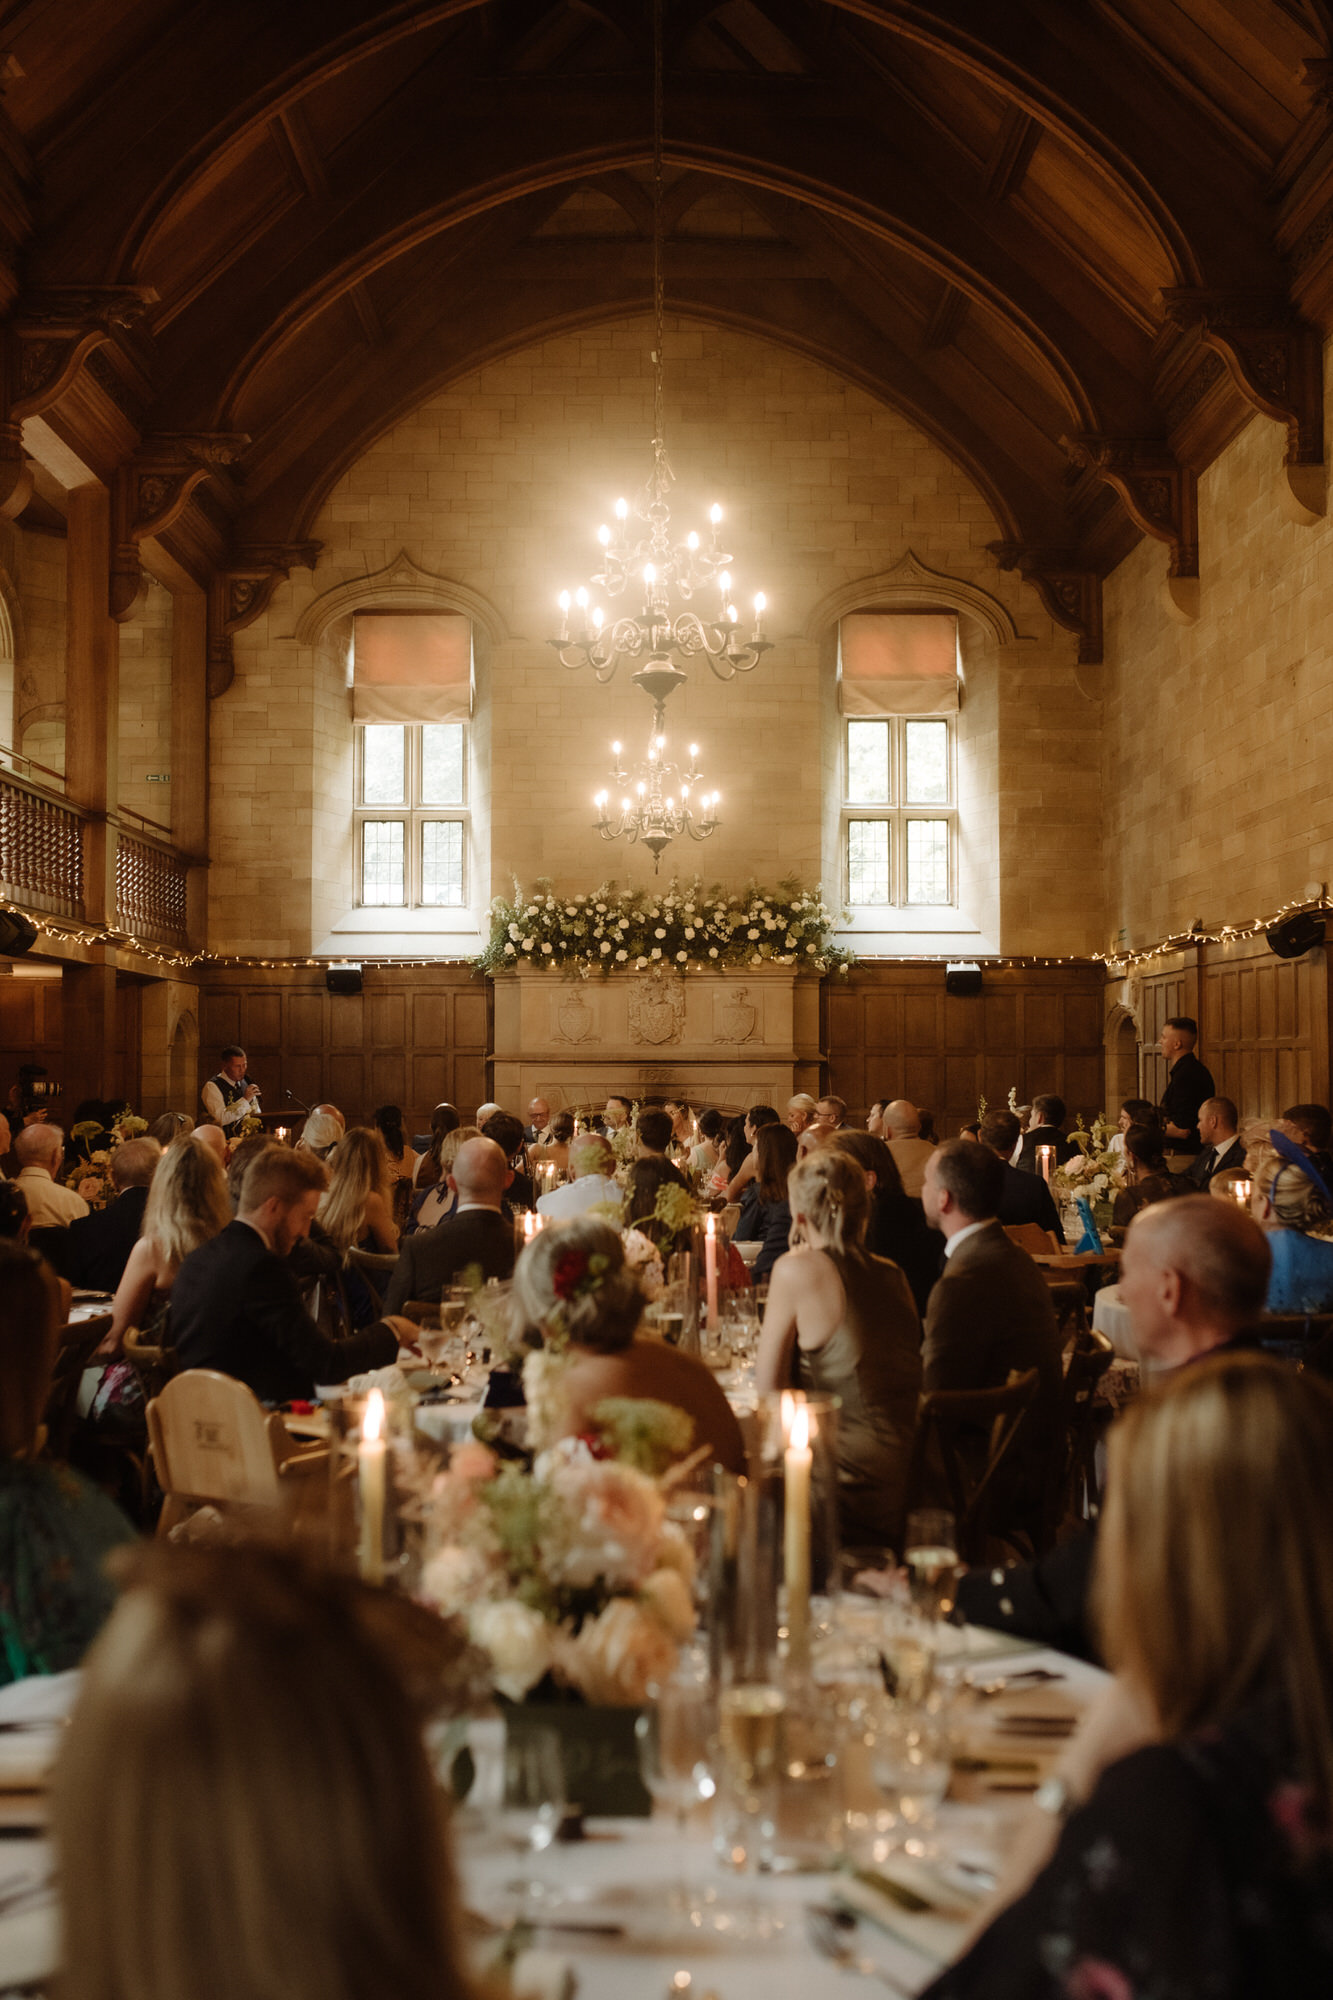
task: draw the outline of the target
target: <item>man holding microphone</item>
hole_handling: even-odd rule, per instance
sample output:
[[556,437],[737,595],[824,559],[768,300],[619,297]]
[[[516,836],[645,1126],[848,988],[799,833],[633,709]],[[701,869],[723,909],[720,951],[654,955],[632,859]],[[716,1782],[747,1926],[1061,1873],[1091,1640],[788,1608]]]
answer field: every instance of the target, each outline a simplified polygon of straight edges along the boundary
[[233,1046],[223,1050],[219,1072],[202,1086],[201,1099],[205,1112],[229,1136],[234,1136],[233,1128],[253,1112],[259,1111],[259,1087],[246,1079],[247,1059],[244,1049]]

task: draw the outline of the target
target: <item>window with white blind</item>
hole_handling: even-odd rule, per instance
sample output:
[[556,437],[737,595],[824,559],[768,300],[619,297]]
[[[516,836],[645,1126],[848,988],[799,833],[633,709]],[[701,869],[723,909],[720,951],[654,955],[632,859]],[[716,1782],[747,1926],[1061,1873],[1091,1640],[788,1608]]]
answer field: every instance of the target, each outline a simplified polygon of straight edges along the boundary
[[957,799],[955,769],[955,714],[958,703],[956,620],[940,615],[858,614],[841,621],[839,686],[842,714],[842,838],[845,897],[851,910],[948,908],[956,904]]
[[364,614],[354,620],[353,659],[355,770],[356,901],[364,907],[461,909],[469,903],[468,717],[471,709],[471,637],[467,620],[447,614]]

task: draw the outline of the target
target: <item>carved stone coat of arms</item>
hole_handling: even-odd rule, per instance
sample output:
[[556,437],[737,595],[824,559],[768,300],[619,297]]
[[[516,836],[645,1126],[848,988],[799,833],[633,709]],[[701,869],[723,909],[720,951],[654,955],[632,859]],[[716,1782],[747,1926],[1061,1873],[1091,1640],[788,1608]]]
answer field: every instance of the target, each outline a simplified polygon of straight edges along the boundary
[[715,1011],[715,1042],[729,1044],[740,1044],[750,1039],[754,1033],[757,1021],[757,1009],[749,999],[747,987],[739,986],[718,1000]]
[[681,1039],[685,1029],[686,1006],[684,982],[664,969],[639,980],[629,998],[628,1021],[630,1035],[633,1040],[657,1047]]

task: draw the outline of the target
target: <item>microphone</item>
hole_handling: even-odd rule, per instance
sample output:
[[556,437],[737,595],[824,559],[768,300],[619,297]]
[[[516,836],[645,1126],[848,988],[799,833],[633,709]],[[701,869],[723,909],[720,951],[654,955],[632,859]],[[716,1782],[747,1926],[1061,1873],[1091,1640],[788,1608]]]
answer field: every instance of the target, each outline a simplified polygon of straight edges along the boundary
[[307,1117],[312,1115],[310,1107],[294,1095],[291,1089],[284,1089],[285,1098],[302,1110]]

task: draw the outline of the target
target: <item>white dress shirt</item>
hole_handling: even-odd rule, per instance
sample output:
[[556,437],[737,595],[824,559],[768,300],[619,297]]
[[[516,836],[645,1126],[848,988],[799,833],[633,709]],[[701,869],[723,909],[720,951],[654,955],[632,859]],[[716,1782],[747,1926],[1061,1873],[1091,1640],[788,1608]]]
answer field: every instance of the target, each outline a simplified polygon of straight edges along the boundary
[[213,1079],[209,1079],[201,1090],[201,1102],[211,1118],[225,1130],[260,1109],[258,1095],[253,1099],[240,1098],[229,1106],[225,1104],[221,1092]]
[[623,1191],[614,1179],[593,1175],[585,1175],[572,1182],[563,1184],[538,1198],[537,1211],[549,1220],[570,1219],[601,1203],[623,1203]]
[[968,1238],[989,1227],[994,1217],[969,1224],[946,1239],[943,1255],[946,1261],[952,1258],[958,1247]]
[[24,1191],[32,1227],[63,1226],[90,1213],[88,1203],[73,1190],[57,1184],[46,1167],[32,1164],[23,1167],[17,1178],[17,1185]]

